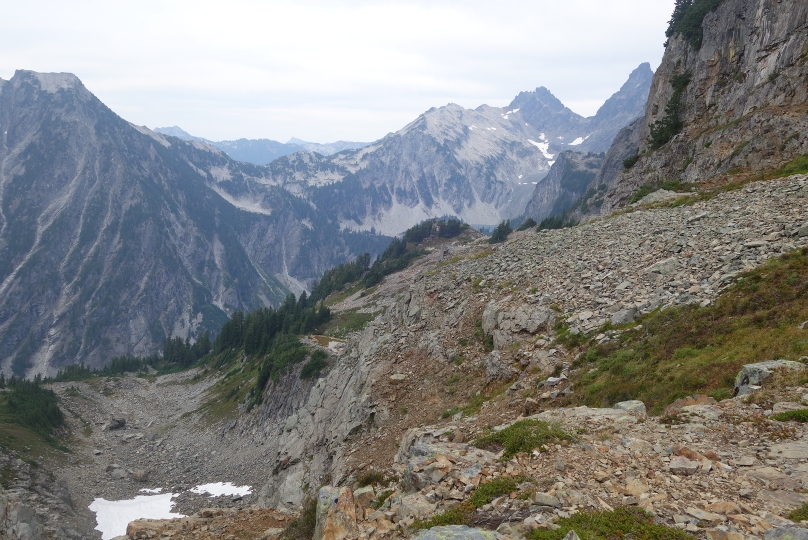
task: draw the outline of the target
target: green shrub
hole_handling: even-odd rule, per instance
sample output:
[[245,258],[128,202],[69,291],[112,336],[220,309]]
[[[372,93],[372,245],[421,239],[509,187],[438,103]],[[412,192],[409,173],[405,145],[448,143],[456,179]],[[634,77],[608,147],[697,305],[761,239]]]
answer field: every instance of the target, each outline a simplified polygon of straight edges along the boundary
[[808,409],[797,409],[799,410],[794,410],[782,412],[771,416],[772,419],[783,422],[788,421],[794,421],[803,423],[808,422]]
[[504,242],[512,231],[510,224],[510,220],[505,220],[500,223],[494,230],[489,240],[490,245],[491,244]]
[[549,444],[554,444],[564,441],[574,441],[573,437],[564,431],[557,425],[537,420],[521,420],[504,429],[475,439],[472,444],[477,447],[487,449],[504,448],[503,460],[509,459],[521,452],[530,452],[535,449],[543,451],[542,447]]
[[316,498],[309,497],[303,501],[300,516],[289,523],[278,538],[282,540],[309,540],[313,537],[316,525],[316,520],[317,502]]
[[385,474],[379,471],[368,471],[359,478],[357,482],[358,487],[364,487],[372,485],[383,485],[388,483],[389,481]]
[[573,529],[583,540],[605,540],[620,539],[643,540],[680,540],[693,539],[690,535],[681,530],[661,525],[655,523],[652,515],[639,508],[633,507],[619,507],[611,511],[597,512],[580,512],[556,522],[560,528],[554,531],[538,529],[532,532],[529,536],[530,540],[562,540]]
[[327,366],[327,359],[328,355],[323,350],[319,349],[312,353],[308,362],[303,367],[300,374],[300,378],[304,379],[307,378],[314,378],[319,377],[320,371]]
[[517,490],[517,482],[515,478],[502,476],[495,478],[489,482],[479,485],[468,500],[476,508],[482,507],[490,502],[497,497],[511,493]]
[[623,161],[623,165],[624,169],[630,169],[638,162],[640,158],[640,154],[636,154],[627,158]]
[[537,226],[537,225],[536,221],[532,218],[528,218],[516,229],[519,231],[523,231]]
[[786,515],[787,518],[795,522],[799,522],[808,520],[808,503],[803,503],[803,505]]

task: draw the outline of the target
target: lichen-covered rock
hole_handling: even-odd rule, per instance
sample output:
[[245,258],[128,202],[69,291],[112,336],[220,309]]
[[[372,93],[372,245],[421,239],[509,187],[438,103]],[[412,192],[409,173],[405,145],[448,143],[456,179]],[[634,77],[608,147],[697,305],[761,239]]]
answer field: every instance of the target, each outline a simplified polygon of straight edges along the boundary
[[497,534],[491,531],[470,527],[463,525],[445,526],[433,527],[429,529],[420,531],[414,538],[414,540],[497,540]]
[[339,488],[330,486],[323,486],[318,493],[316,520],[316,525],[314,535],[314,540],[343,540],[351,538],[355,535],[357,527],[356,506],[351,490],[346,487]]
[[752,386],[758,386],[778,369],[791,370],[802,370],[806,368],[806,365],[799,362],[782,360],[774,360],[744,365],[735,378],[735,394],[744,394],[744,388]]

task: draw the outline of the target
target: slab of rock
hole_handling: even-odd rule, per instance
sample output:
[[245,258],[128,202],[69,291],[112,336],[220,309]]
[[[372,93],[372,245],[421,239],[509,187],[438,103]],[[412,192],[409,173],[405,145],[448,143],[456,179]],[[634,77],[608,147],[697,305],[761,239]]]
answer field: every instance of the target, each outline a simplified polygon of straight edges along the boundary
[[800,459],[808,456],[808,441],[804,440],[796,441],[776,444],[772,445],[769,451],[769,458]]
[[687,413],[701,417],[710,420],[717,420],[723,415],[723,411],[719,408],[712,405],[703,404],[701,405],[691,405],[681,407],[681,413]]
[[357,529],[356,507],[351,490],[345,486],[341,488],[329,486],[324,486],[319,490],[318,495],[314,540],[344,540],[355,537]]
[[436,504],[429,502],[423,494],[419,493],[415,493],[402,498],[399,506],[398,513],[399,518],[403,519],[408,518],[412,518],[418,520],[425,520],[430,518],[436,509]]
[[531,500],[532,502],[541,506],[552,507],[560,507],[562,502],[556,497],[547,493],[536,492],[531,495]]
[[669,471],[674,474],[687,476],[696,474],[700,466],[700,462],[691,460],[683,456],[674,456],[669,463]]
[[693,507],[686,508],[686,513],[700,521],[715,522],[724,521],[726,518],[722,515]]
[[440,526],[425,530],[421,530],[414,538],[414,540],[497,540],[498,536],[495,532],[461,525],[453,525],[449,526]]
[[808,529],[796,527],[790,527],[786,528],[774,528],[769,530],[764,533],[764,540],[808,540]]

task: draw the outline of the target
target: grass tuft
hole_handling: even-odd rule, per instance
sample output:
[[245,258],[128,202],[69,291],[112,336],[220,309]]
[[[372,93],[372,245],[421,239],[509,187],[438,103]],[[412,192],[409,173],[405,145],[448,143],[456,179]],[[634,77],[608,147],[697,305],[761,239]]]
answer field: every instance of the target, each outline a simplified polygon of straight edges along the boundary
[[562,519],[556,523],[560,528],[556,530],[535,530],[529,536],[530,540],[562,540],[572,529],[584,540],[603,540],[622,539],[643,540],[683,540],[693,538],[683,531],[655,523],[652,515],[639,508],[625,507],[619,507],[612,511],[596,512],[580,512],[568,518]]
[[475,439],[472,444],[482,449],[495,449],[500,448],[504,449],[502,460],[507,460],[521,452],[530,452],[535,449],[544,451],[543,447],[549,444],[555,444],[565,441],[571,442],[575,440],[573,436],[565,432],[557,425],[537,420],[521,420],[504,429]]
[[795,410],[787,411],[775,414],[771,416],[772,419],[783,422],[790,421],[794,421],[802,423],[808,422],[808,409],[801,409]]

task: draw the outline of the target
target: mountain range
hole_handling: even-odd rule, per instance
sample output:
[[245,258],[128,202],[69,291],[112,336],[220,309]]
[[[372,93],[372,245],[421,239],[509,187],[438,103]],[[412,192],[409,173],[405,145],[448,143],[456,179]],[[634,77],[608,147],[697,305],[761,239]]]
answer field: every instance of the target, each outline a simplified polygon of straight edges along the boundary
[[237,140],[213,141],[192,135],[177,126],[154,128],[155,133],[172,136],[185,140],[204,142],[221,150],[235,160],[264,166],[279,157],[299,152],[315,152],[327,156],[341,151],[361,148],[369,144],[363,142],[341,141],[323,144],[304,141],[294,137],[285,143],[280,142],[269,139],[250,139],[242,138]]
[[522,214],[528,200],[563,150],[603,151],[620,124],[641,110],[652,74],[646,63],[632,73],[627,83],[590,119],[574,114],[544,88],[518,95],[507,108],[484,106],[471,110],[452,104],[425,112],[404,128],[362,148],[341,150],[331,155],[306,150],[279,157],[265,167],[234,159],[212,143],[173,130],[183,138],[159,133],[126,122],[98,100],[74,75],[17,71],[10,81],[0,81],[0,363],[4,372],[21,374],[51,373],[63,365],[80,362],[99,367],[116,356],[155,354],[167,335],[193,339],[201,330],[216,330],[232,312],[280,304],[288,294],[307,291],[325,270],[365,252],[379,253],[393,236],[429,217],[457,216],[472,224],[489,225]]

